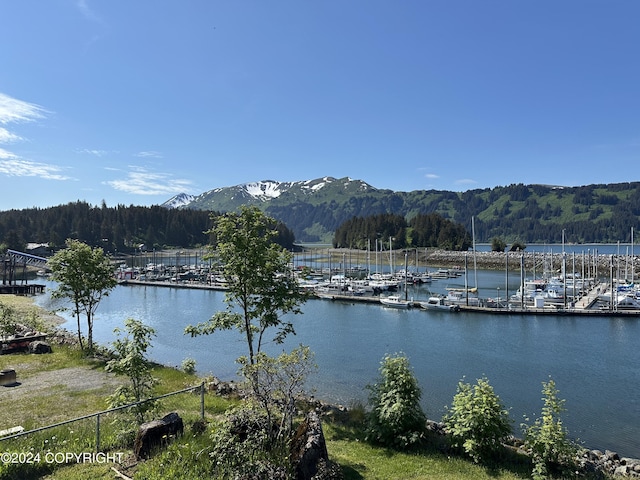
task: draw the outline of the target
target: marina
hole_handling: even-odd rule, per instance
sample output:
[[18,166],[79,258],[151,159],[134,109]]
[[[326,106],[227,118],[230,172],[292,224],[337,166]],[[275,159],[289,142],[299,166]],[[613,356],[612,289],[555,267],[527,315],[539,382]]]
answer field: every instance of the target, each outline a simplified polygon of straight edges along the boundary
[[[471,381],[486,375],[511,413],[516,431],[524,416],[530,417],[540,411],[540,384],[552,376],[568,405],[565,420],[571,436],[590,448],[609,449],[631,457],[640,457],[637,433],[640,429],[640,393],[635,386],[640,383],[639,312],[634,308],[623,308],[606,300],[635,294],[635,284],[612,268],[599,271],[605,275],[582,274],[558,289],[552,277],[566,278],[557,267],[546,281],[560,298],[543,298],[542,268],[534,279],[514,269],[502,271],[449,266],[436,268],[451,272],[441,278],[425,276],[437,267],[382,269],[369,279],[367,269],[345,263],[330,267],[314,257],[314,267],[296,264],[306,289],[326,288],[326,295],[313,294],[303,307],[303,315],[286,317],[294,323],[296,332],[281,345],[266,343],[267,352],[275,354],[305,343],[314,351],[319,370],[310,381],[314,395],[327,401],[347,405],[366,401],[366,386],[375,380],[381,357],[403,351],[409,358],[424,393],[422,403],[429,418],[440,420],[453,396],[457,384],[463,377]],[[130,265],[122,265],[120,283],[101,303],[95,316],[94,340],[106,345],[114,340],[114,328],[122,328],[125,318],[137,318],[157,331],[150,354],[155,361],[178,367],[185,358],[193,358],[200,375],[215,375],[223,380],[238,379],[235,360],[244,353],[242,339],[232,330],[190,339],[184,335],[185,326],[208,320],[214,312],[224,309],[225,278],[208,269],[199,272],[200,262],[185,263],[161,278],[146,268],[141,280]],[[45,293],[36,297],[37,304],[52,311],[61,308],[48,294],[55,286],[44,276]],[[432,298],[457,307],[457,312],[422,307]],[[384,306],[379,298],[391,296],[408,303],[406,309]],[[76,323],[66,311],[59,312],[67,321],[64,327],[74,332]],[[535,287],[529,299],[525,282]],[[156,265],[157,274],[165,273]],[[420,282],[412,271],[420,273]]]
[[[550,315],[583,315],[630,316],[640,314],[640,285],[635,285],[637,259],[628,245],[624,255],[619,245],[570,246],[538,246],[527,252],[493,252],[480,245],[480,251],[457,252],[431,249],[378,250],[378,244],[375,252],[317,247],[308,247],[294,254],[291,268],[301,289],[308,291],[312,298],[346,302],[373,303],[390,306],[387,297],[397,298],[392,306],[404,308],[419,308],[433,296],[428,287],[412,294],[412,288],[417,285],[446,287],[441,293],[444,305],[455,305],[468,312],[503,314]],[[199,288],[225,290],[226,282],[222,273],[214,268],[205,251],[150,252],[125,259],[118,271],[118,277],[124,285],[144,284],[178,288]],[[497,272],[501,269],[504,280],[501,284],[489,287],[478,280],[477,270],[489,267]]]
[[[302,315],[289,315],[297,333],[281,345],[267,342],[268,354],[289,351],[301,343],[312,348],[318,369],[309,382],[316,398],[347,405],[367,400],[366,385],[375,381],[383,355],[401,352],[407,355],[423,390],[422,405],[430,419],[440,419],[451,401],[461,378],[471,382],[486,375],[509,411],[516,430],[525,415],[531,419],[540,411],[541,382],[553,377],[566,403],[565,423],[571,436],[591,448],[611,449],[625,456],[640,457],[640,445],[637,434],[640,429],[640,350],[637,346],[640,335],[640,318],[623,313],[613,316],[595,310],[587,315],[568,315],[553,311],[532,315],[503,310],[497,314],[490,309],[467,311],[463,308],[455,314],[418,308],[397,309],[384,307],[377,301],[362,301],[353,296],[344,300],[331,301],[318,299],[305,302]],[[200,287],[166,286],[133,283],[119,286],[101,302],[95,317],[94,339],[105,345],[115,340],[114,328],[122,328],[126,318],[135,318],[156,329],[150,356],[160,363],[177,366],[187,357],[194,359],[198,373],[228,380],[237,378],[236,358],[247,353],[241,337],[236,331],[220,331],[211,335],[192,338],[183,334],[186,325],[207,321],[214,312],[224,309],[224,291]],[[460,278],[408,286],[408,297],[429,299],[429,293],[446,296],[446,286],[459,287]],[[479,296],[484,298],[504,284],[504,272],[478,270]],[[39,305],[51,310],[61,307],[48,296],[54,286],[47,280],[46,294],[35,297]],[[65,328],[75,332],[75,319],[67,312],[59,312],[67,321]],[[508,290],[516,292],[518,280],[513,278]]]

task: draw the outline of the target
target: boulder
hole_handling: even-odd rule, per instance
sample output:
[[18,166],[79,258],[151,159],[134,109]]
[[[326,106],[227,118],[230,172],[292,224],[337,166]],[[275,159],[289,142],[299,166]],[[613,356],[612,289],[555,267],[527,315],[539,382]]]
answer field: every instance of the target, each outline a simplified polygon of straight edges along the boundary
[[38,340],[30,343],[29,346],[29,353],[35,354],[39,354],[52,353],[52,348],[48,343],[43,341]]
[[166,444],[171,438],[182,434],[184,430],[184,426],[182,418],[176,413],[172,412],[160,419],[145,423],[140,426],[137,433],[134,445],[134,453],[137,459],[148,459],[154,448]]

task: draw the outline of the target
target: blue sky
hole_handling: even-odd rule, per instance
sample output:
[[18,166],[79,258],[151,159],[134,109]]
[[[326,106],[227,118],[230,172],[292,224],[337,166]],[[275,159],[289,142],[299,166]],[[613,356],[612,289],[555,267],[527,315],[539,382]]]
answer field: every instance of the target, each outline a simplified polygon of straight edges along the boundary
[[568,186],[640,180],[636,171],[640,157],[640,3],[636,0],[402,0],[228,1],[22,0],[0,2],[0,210],[58,205],[78,200],[111,206],[159,204],[180,192],[196,194],[215,188],[262,180],[293,181],[329,176],[361,179],[375,187],[404,191],[431,189],[460,191],[520,183],[538,183]]

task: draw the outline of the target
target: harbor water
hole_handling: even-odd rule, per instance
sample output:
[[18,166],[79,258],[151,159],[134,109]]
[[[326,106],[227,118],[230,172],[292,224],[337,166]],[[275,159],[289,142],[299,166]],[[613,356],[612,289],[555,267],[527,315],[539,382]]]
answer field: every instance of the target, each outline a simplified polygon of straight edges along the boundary
[[[289,337],[284,345],[268,344],[267,349],[274,354],[301,344],[309,345],[314,352],[318,370],[309,381],[317,398],[346,405],[367,400],[366,385],[376,382],[381,359],[387,354],[402,353],[407,355],[423,392],[422,405],[430,419],[440,420],[451,402],[460,379],[472,383],[485,375],[510,412],[516,433],[526,417],[531,422],[540,415],[542,382],[552,377],[567,405],[563,420],[572,437],[587,447],[613,450],[624,456],[640,458],[640,317],[573,317],[569,316],[497,315],[478,313],[390,309],[377,304],[340,302],[327,300],[310,300],[303,307],[303,314],[292,316],[297,335]],[[151,353],[152,359],[167,365],[179,366],[185,358],[194,358],[199,375],[212,374],[224,380],[236,379],[236,358],[248,352],[242,335],[233,330],[192,338],[183,334],[186,325],[207,321],[213,313],[224,308],[224,292],[210,290],[143,286],[118,286],[100,303],[94,323],[94,340],[105,345],[115,340],[113,329],[123,327],[126,318],[135,318],[154,328],[156,332]],[[480,295],[485,297],[515,292],[521,279],[510,276],[507,287],[504,272],[477,271]],[[457,278],[409,288],[406,296],[426,300],[430,293],[443,292],[446,287],[463,285],[463,278]],[[45,281],[48,292],[36,298],[36,303],[47,309],[55,308],[49,293],[55,285]],[[75,332],[75,322],[66,311],[60,314],[69,321],[63,326]]]

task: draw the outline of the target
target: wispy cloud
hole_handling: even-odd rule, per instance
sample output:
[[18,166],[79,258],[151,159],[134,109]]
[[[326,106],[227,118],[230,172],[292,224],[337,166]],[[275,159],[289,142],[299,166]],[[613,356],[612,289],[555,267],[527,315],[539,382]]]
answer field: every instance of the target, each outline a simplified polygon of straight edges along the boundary
[[145,158],[161,158],[163,157],[161,153],[156,151],[142,151],[135,154],[136,157]]
[[77,7],[81,13],[86,19],[100,24],[104,24],[103,20],[102,20],[88,4],[87,0],[79,0],[75,3]]
[[435,174],[429,173],[431,174],[425,174],[425,178],[430,179],[436,179],[440,178],[440,176]]
[[12,123],[17,123],[28,122],[43,118],[45,117],[48,112],[43,108],[35,104],[22,101],[14,98],[0,92],[0,124],[6,125]]
[[78,153],[92,155],[92,156],[101,157],[107,156],[109,152],[104,150],[94,149],[82,149],[78,150]]
[[0,149],[0,174],[12,177],[38,177],[49,180],[71,180],[72,178],[61,173],[63,169],[57,166],[29,161],[21,159],[10,152]]
[[0,127],[0,144],[6,144],[16,142],[21,140],[23,139],[19,136],[10,132],[6,129],[2,127]]
[[[61,167],[32,161],[22,158],[13,152],[0,148],[0,174],[12,177],[38,177],[49,180],[68,180],[72,178],[64,174]],[[49,112],[35,104],[16,99],[0,92],[0,124],[5,125],[29,122],[44,118]],[[6,144],[18,142],[25,139],[5,128],[0,126],[0,144]]]
[[192,186],[192,182],[188,180],[173,178],[171,174],[152,172],[140,167],[131,167],[132,171],[128,172],[127,178],[105,182],[108,185],[115,189],[128,193],[140,195],[174,195],[178,193],[188,193]]

